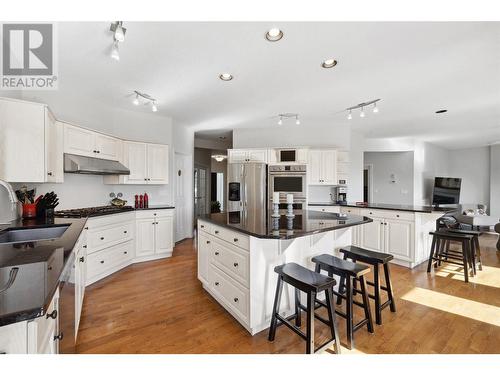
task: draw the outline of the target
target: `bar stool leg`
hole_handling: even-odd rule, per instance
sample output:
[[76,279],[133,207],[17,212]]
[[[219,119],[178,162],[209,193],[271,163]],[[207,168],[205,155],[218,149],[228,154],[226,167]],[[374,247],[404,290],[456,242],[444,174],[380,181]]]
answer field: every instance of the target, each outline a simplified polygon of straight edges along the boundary
[[295,315],[296,313],[295,321],[295,325],[296,327],[300,327],[301,325],[301,310],[299,306],[300,304],[300,290],[296,288],[295,289]]
[[283,283],[282,277],[278,275],[278,279],[275,297],[271,322],[268,338],[269,341],[274,341],[277,325],[277,320],[276,315],[278,315],[281,298]]
[[310,354],[314,353],[314,317],[315,305],[316,293],[310,291],[307,295],[307,319],[306,342],[306,354]]
[[375,263],[374,268],[374,292],[375,306],[376,324],[381,325],[382,323],[381,309],[380,298],[380,291],[379,270],[379,265]]
[[476,274],[476,251],[474,237],[473,237],[469,243],[469,248],[470,252],[469,253],[469,258],[471,269],[472,267],[472,273],[474,277]]
[[479,235],[474,237],[474,242],[475,240],[477,254],[479,266],[478,267],[481,272],[482,270],[482,266],[481,253],[479,241]]
[[392,289],[392,285],[390,276],[389,265],[390,264],[386,263],[384,265],[384,270],[386,287],[389,300],[390,300],[390,308],[391,312],[396,312],[396,308]]
[[340,354],[340,348],[338,332],[336,321],[334,305],[333,304],[333,294],[332,289],[325,290],[326,301],[328,308],[328,317],[329,317],[332,339],[334,339],[334,349],[336,354]]
[[468,256],[467,258],[468,250],[468,242],[467,240],[463,240],[462,243],[462,255],[464,271],[464,277],[466,284],[468,281]]
[[360,276],[359,280],[360,282],[362,297],[364,308],[365,317],[368,321],[367,326],[368,330],[370,333],[374,333],[373,322],[368,294],[367,290],[366,281],[364,276]]
[[[345,285],[345,277],[341,275],[339,283],[338,292],[339,294],[343,294],[344,293]],[[337,305],[341,305],[342,301],[342,299],[339,295],[337,298]],[[347,254],[344,253],[343,259],[346,260],[347,260]]]
[[430,273],[431,271],[432,264],[433,262],[436,245],[436,238],[437,237],[433,236],[432,241],[431,250],[428,262],[427,269],[427,273]]
[[346,276],[346,313],[347,335],[347,345],[348,349],[352,349],[353,341],[354,340],[353,333],[353,300],[352,279],[350,276]]
[[438,252],[438,257],[439,259],[437,265],[440,266],[441,266],[442,259],[445,255],[444,256],[445,250],[445,246],[448,241],[444,240],[439,242],[441,243],[440,244]]

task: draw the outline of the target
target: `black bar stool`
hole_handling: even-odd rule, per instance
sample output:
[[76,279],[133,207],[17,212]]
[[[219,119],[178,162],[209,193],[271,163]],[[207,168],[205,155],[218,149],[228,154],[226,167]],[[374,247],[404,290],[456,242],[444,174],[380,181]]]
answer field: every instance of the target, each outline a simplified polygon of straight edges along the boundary
[[[474,239],[474,235],[468,234],[454,233],[447,230],[441,230],[428,233],[433,236],[430,254],[427,268],[427,272],[430,273],[432,267],[437,268],[443,262],[463,266],[465,282],[468,282],[469,272],[469,264],[471,267],[472,275],[474,274],[475,262],[473,259],[473,254],[471,248]],[[461,249],[458,251],[449,249],[450,240],[461,244]]]
[[[327,271],[329,276],[337,275],[345,280],[345,293],[339,290],[339,292],[333,291],[333,294],[339,298],[346,300],[346,313],[336,309],[337,314],[346,319],[347,329],[347,347],[352,350],[354,340],[353,336],[354,332],[365,325],[370,333],[374,332],[368,294],[366,286],[365,274],[370,273],[370,268],[367,266],[350,262],[328,254],[323,254],[312,258],[312,262],[316,264],[315,272]],[[365,316],[365,318],[354,325],[353,304],[363,308]],[[359,280],[361,290],[357,290],[362,296],[362,302],[354,301],[353,296],[353,280]],[[317,301],[320,307],[328,307],[321,301]]]
[[[287,263],[287,264],[276,266],[274,270],[278,275],[277,285],[270,328],[268,338],[269,341],[274,341],[276,329],[281,324],[285,325],[306,341],[306,353],[309,354],[318,352],[324,350],[334,342],[335,353],[340,355],[340,346],[336,324],[333,301],[333,287],[336,283],[333,278],[314,272],[302,266],[295,263]],[[285,282],[295,288],[295,313],[287,318],[279,315],[279,310],[283,285]],[[315,317],[330,327],[332,339],[315,350],[314,333],[314,319]],[[328,314],[328,321],[315,314],[315,308],[316,294],[325,291]],[[307,314],[307,322],[305,335],[299,328],[301,324],[301,310],[305,310]],[[300,291],[307,293],[307,307],[302,306],[300,302]],[[295,318],[295,326],[288,321]]]
[[[482,272],[482,268],[481,251],[479,241],[479,237],[483,232],[472,230],[467,230],[451,228],[447,228],[446,231],[448,232],[461,234],[472,235],[473,237],[470,246],[471,247],[474,266],[474,274],[475,272],[475,264],[478,263],[478,269]],[[449,251],[449,241],[446,247]]]
[[[392,289],[392,285],[390,276],[389,263],[394,257],[390,254],[377,252],[354,246],[347,246],[339,251],[344,254],[344,259],[350,259],[354,262],[360,261],[373,267],[374,277],[374,282],[367,281],[366,283],[374,288],[374,295],[369,294],[370,298],[374,299],[375,303],[375,309],[376,323],[381,326],[382,322],[382,310],[389,306],[391,311],[392,312],[396,312],[396,307]],[[379,268],[381,264],[383,267],[385,279],[385,286],[380,285]],[[381,290],[387,292],[388,299],[383,303],[381,303]],[[341,277],[339,290],[343,290],[345,282]],[[341,303],[341,300],[337,298],[337,303]]]

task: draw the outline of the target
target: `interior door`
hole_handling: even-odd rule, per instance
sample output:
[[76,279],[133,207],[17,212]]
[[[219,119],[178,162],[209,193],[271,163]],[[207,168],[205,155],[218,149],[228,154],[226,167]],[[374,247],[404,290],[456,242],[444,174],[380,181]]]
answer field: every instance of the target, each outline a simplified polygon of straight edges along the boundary
[[147,148],[146,144],[142,143],[130,142],[124,142],[124,165],[130,169],[130,175],[124,177],[125,183],[130,184],[147,184],[146,168],[146,164],[147,162],[146,158]]
[[194,198],[195,218],[205,214],[208,212],[207,207],[207,202],[206,198],[207,194],[207,169],[203,167],[195,167],[194,172]]
[[175,180],[175,196],[176,216],[175,223],[176,227],[175,234],[175,242],[179,241],[183,239],[192,237],[192,232],[189,219],[191,208],[191,193],[188,189],[190,184],[192,165],[192,158],[191,156],[178,153],[175,153],[175,172],[174,176]]
[[168,164],[169,157],[168,150],[168,146],[164,145],[152,144],[147,144],[147,173],[148,183],[153,184],[168,184],[169,162]]
[[137,219],[136,230],[136,257],[153,255],[155,252],[155,220],[151,219]]
[[158,254],[171,252],[173,248],[173,235],[172,231],[173,227],[173,217],[165,217],[156,219],[155,230],[155,252]]

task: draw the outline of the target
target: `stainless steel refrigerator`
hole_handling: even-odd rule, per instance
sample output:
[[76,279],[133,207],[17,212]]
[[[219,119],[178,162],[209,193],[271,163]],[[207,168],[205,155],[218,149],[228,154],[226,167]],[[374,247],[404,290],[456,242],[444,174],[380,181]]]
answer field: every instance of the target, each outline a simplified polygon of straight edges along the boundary
[[263,163],[254,163],[248,164],[239,163],[235,164],[228,164],[228,198],[227,211],[250,211],[254,214],[256,211],[265,215],[267,202],[266,196],[267,192],[267,165]]

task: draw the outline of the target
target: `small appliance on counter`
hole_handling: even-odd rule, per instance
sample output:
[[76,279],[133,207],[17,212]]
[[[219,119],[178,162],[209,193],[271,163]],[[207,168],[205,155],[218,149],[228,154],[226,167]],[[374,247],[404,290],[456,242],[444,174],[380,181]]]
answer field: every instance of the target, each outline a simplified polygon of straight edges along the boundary
[[333,189],[333,193],[332,200],[336,203],[341,205],[343,204],[347,204],[347,187],[345,186],[335,186]]

